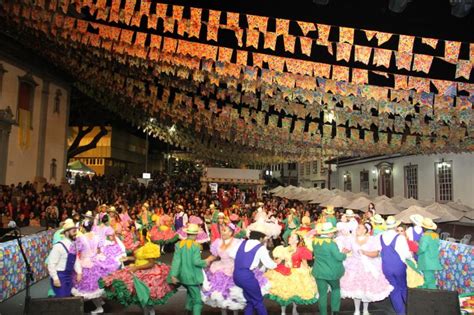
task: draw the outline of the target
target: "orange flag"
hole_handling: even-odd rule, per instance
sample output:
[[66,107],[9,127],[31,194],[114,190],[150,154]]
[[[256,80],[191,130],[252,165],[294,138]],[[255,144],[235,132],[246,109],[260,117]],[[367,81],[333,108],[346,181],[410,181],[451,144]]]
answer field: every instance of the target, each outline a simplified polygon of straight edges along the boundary
[[294,53],[296,37],[291,35],[284,35],[284,41],[285,51],[287,51],[293,53]]
[[302,53],[308,56],[311,56],[312,42],[314,41],[310,38],[306,37],[299,37],[301,48]]
[[264,33],[265,40],[264,45],[264,49],[268,49],[275,50],[276,43],[276,39],[277,37],[276,33],[268,32],[266,33]]
[[305,22],[301,21],[299,21],[297,22],[300,27],[301,30],[305,37],[306,36],[307,36],[310,31],[315,31],[316,29],[314,23]]

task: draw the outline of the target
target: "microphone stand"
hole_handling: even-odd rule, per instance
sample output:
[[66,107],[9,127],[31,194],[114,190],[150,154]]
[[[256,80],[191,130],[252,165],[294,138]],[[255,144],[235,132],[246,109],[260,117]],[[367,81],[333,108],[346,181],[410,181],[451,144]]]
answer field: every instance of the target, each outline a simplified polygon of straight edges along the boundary
[[34,275],[23,248],[21,240],[21,234],[19,229],[15,229],[15,236],[17,240],[21,253],[25,263],[26,269],[26,285],[25,290],[26,288],[25,297],[25,305],[23,314],[25,315],[29,314],[29,306],[31,298],[30,295],[30,285],[34,280]]

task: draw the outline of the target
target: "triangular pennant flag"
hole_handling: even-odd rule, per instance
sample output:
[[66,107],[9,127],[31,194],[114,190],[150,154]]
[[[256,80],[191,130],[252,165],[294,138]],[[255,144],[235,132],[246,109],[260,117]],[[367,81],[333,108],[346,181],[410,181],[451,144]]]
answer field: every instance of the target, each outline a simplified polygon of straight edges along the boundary
[[377,32],[376,37],[378,41],[378,45],[380,46],[390,40],[393,34],[389,33],[379,32]]
[[226,25],[228,29],[236,30],[239,29],[239,13],[229,12],[227,12],[227,21]]
[[410,70],[411,68],[411,64],[413,56],[411,53],[399,52],[395,52],[396,60],[396,65],[398,69],[403,69]]
[[238,43],[238,46],[241,47],[243,46],[243,39],[244,33],[244,29],[239,29],[235,31],[235,35],[237,39]]
[[328,42],[327,49],[329,54],[332,55],[333,55],[333,47],[332,43]]
[[317,77],[331,78],[330,77],[331,66],[330,64],[314,63],[313,66],[314,75]]
[[367,65],[369,62],[371,54],[372,49],[371,47],[361,46],[355,46],[355,61],[361,62]]
[[398,74],[394,75],[395,80],[394,84],[394,88],[397,89],[407,89],[408,87],[408,77],[403,75],[396,75]]
[[267,30],[267,25],[268,17],[251,15],[247,14],[247,18],[249,29],[257,29],[262,32],[266,32]]
[[431,79],[431,82],[434,84],[438,91],[438,94],[443,95],[451,96],[455,96],[456,94],[456,82],[449,81],[443,80],[439,80]]
[[[220,23],[220,19],[221,11],[215,10],[209,10],[208,25],[215,26],[217,27]],[[173,8],[174,10],[174,7]]]
[[337,58],[336,56],[337,61],[345,60],[347,62],[351,61],[350,60],[352,45],[348,43],[337,43]]
[[[264,59],[264,55],[259,53],[252,53],[253,66],[256,67],[262,68],[262,64]],[[239,54],[242,58],[242,55],[240,55],[241,51],[238,51],[237,59],[239,62]],[[240,64],[242,64],[243,63],[237,62]],[[246,58],[245,60],[247,60]]]
[[289,35],[284,35],[284,41],[285,51],[292,52],[290,53],[294,53],[296,38],[295,36]]
[[408,86],[409,89],[415,89],[418,93],[423,92],[429,93],[430,91],[430,82],[428,79],[419,77],[409,77]]
[[470,56],[469,60],[474,63],[474,43],[470,43]]
[[[172,38],[166,37],[164,37],[163,48],[163,50],[164,52],[175,53],[177,48],[178,42],[177,40]],[[189,42],[181,41],[180,45],[187,45],[184,43],[191,43]]]
[[377,31],[365,30],[364,31],[364,32],[366,36],[368,41],[371,41],[373,37],[377,34]]
[[[208,24],[207,27],[207,40],[210,41],[212,40],[213,41],[217,42],[218,40],[218,34],[219,26],[214,24]],[[179,26],[179,23],[178,24]]]
[[[168,4],[160,3],[158,3],[156,9],[156,13],[159,18],[165,19],[168,6]],[[199,11],[199,18],[200,16],[201,9],[193,8],[191,8],[191,12],[194,9]],[[120,6],[120,2],[117,2],[119,6]],[[112,3],[116,3],[114,0]],[[192,13],[191,14],[192,16]]]
[[313,40],[311,38],[305,37],[299,37],[301,48],[302,53],[308,56],[311,56],[311,52]]
[[[202,9],[198,8],[191,8],[190,15],[190,22],[188,34],[190,38],[195,37],[195,38],[199,38],[199,34],[201,29],[201,19]],[[160,5],[162,4],[158,4],[158,6]]]
[[427,44],[428,45],[434,49],[436,49],[436,47],[438,43],[438,39],[426,38],[422,38],[422,42],[423,44]]
[[408,53],[412,53],[413,49],[413,45],[415,37],[413,36],[405,35],[401,35],[399,36],[399,40],[398,51],[401,52]]
[[458,59],[461,43],[462,42],[449,41],[445,41],[445,52],[444,59],[449,62],[452,63],[456,63]]
[[[172,9],[173,11],[173,19],[178,20],[179,23],[182,19],[184,6],[183,8],[183,6],[173,5]],[[147,3],[149,6],[151,3],[144,2]],[[143,4],[143,1],[142,2]]]
[[315,31],[316,29],[314,23],[305,22],[301,21],[299,21],[297,22],[301,29],[304,36],[307,36],[310,31]]
[[373,61],[374,65],[379,66],[383,66],[389,69],[392,52],[391,50],[384,49],[374,48],[374,56]]
[[354,38],[354,30],[353,28],[341,27],[339,29],[340,34],[339,37],[339,42],[342,43],[344,42],[345,43],[353,44]]
[[468,80],[469,80],[471,72],[473,68],[473,62],[468,60],[459,60],[456,66],[456,71],[455,78],[459,78],[462,77]]
[[[237,64],[246,66],[247,65],[248,53],[247,51],[238,50],[237,53]],[[259,65],[261,68],[261,61]],[[254,66],[255,64],[255,58],[254,60]]]
[[433,56],[417,54],[415,54],[413,63],[412,70],[417,71],[426,72],[424,73],[429,73],[432,64],[433,58]]
[[276,19],[276,33],[278,36],[281,35],[287,35],[289,31],[289,20],[281,19]]
[[264,49],[268,49],[275,50],[277,36],[276,33],[268,32],[264,34],[265,38],[264,45]]
[[365,69],[352,68],[352,83],[360,84],[364,84],[368,83],[368,71]]

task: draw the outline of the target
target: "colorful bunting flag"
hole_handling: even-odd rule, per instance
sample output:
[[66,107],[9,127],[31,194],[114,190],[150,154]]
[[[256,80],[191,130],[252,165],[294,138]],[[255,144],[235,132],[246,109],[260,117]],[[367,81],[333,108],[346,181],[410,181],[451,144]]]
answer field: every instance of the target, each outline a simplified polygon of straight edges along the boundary
[[239,13],[229,12],[227,12],[227,22],[226,24],[227,28],[234,30],[240,29],[239,28]]
[[317,43],[320,45],[327,46],[328,44],[328,39],[330,30],[330,26],[329,25],[319,24],[317,26],[318,32],[318,36]]
[[395,52],[396,60],[396,65],[398,69],[403,69],[410,70],[413,56],[411,53],[401,52]]
[[220,25],[220,21],[221,11],[215,10],[209,10],[208,21],[208,28],[209,26],[210,25],[216,27]]
[[433,56],[417,54],[415,54],[412,69],[414,71],[418,71],[422,72],[429,73],[432,64],[433,58]]
[[426,44],[433,48],[434,49],[436,49],[436,47],[438,43],[438,39],[426,38],[423,37],[422,39],[422,43]]
[[368,83],[368,71],[365,69],[352,68],[352,81],[350,82],[357,84],[364,84]]
[[301,46],[301,50],[304,55],[311,56],[312,45],[313,41],[311,38],[305,37],[299,37],[300,44]]
[[313,69],[315,77],[330,78],[331,66],[330,64],[314,63],[313,64]]
[[219,47],[218,56],[218,61],[226,62],[230,62],[232,57],[233,49],[224,47]]
[[296,37],[291,35],[284,35],[284,41],[285,51],[289,52],[294,53],[295,47]]
[[410,89],[414,89],[418,92],[430,92],[430,82],[428,79],[419,77],[410,77],[412,76],[408,77],[408,88]]
[[246,47],[253,47],[257,49],[258,49],[259,37],[260,33],[258,30],[252,29],[247,29],[246,32],[247,35],[246,40]]
[[384,44],[385,43],[390,40],[393,34],[390,33],[378,32],[376,33],[376,37],[378,41],[378,45],[380,46]]
[[362,62],[362,63],[367,65],[369,62],[372,50],[372,48],[371,47],[361,46],[356,45],[355,48],[355,61]]
[[468,80],[469,80],[471,72],[473,67],[473,63],[474,61],[464,60],[459,60],[456,66],[456,69],[455,78],[459,78],[462,77]]
[[263,34],[265,38],[264,45],[264,49],[268,49],[275,50],[277,36],[276,33],[268,32]]
[[413,49],[413,45],[415,37],[414,36],[404,35],[400,35],[399,38],[398,52],[403,53],[412,53]]
[[307,36],[310,31],[315,31],[316,29],[314,23],[305,22],[301,21],[299,21],[297,22],[300,27],[301,30],[305,37],[306,36]]
[[265,33],[267,30],[267,25],[268,17],[251,15],[247,14],[247,18],[249,29],[256,29],[260,31]]
[[364,31],[364,32],[366,36],[368,41],[371,41],[377,33],[377,31],[365,30]]
[[340,81],[349,81],[349,69],[348,67],[333,65],[333,68],[332,79]]
[[276,19],[276,33],[278,36],[281,35],[287,35],[289,32],[289,20],[281,19]]
[[350,60],[352,45],[347,43],[337,43],[337,58],[336,56],[337,61],[345,60],[347,62],[351,61]]
[[373,61],[374,65],[379,66],[383,66],[389,69],[392,52],[391,50],[384,49],[374,48],[374,57]]
[[431,81],[435,86],[438,91],[438,94],[442,95],[455,96],[456,94],[456,83],[451,81],[442,80],[438,80],[432,79]]
[[456,63],[458,59],[461,43],[462,42],[449,41],[445,41],[445,52],[444,59],[449,62],[452,63]]
[[[246,66],[247,64],[248,56],[248,52],[246,51],[238,50],[237,53],[237,64],[243,65]],[[261,68],[261,64],[260,62],[260,66]],[[255,60],[253,61],[255,62]],[[255,65],[255,63],[253,64]]]
[[339,29],[340,34],[339,35],[339,42],[342,43],[348,43],[352,45],[354,41],[354,30],[353,28],[341,27]]

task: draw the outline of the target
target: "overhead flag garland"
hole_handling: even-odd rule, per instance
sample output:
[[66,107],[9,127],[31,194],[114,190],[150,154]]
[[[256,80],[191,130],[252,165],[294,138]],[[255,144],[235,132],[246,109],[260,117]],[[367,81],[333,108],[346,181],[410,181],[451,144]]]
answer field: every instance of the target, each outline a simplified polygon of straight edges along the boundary
[[[163,140],[218,159],[230,159],[229,155],[216,153],[211,143],[233,151],[232,159],[248,159],[264,163],[279,161],[302,161],[326,154],[422,153],[474,151],[474,121],[473,117],[474,85],[471,80],[473,64],[473,44],[422,38],[420,43],[433,49],[444,43],[444,55],[428,55],[417,50],[416,37],[297,21],[300,33],[289,33],[290,20],[275,19],[275,31],[268,31],[268,17],[157,3],[155,13],[150,13],[150,4],[144,1],[126,1],[122,9],[114,0],[109,8],[106,1],[86,2],[71,0],[77,11],[88,10],[91,16],[81,19],[68,15],[63,3],[50,2],[48,8],[42,3],[2,3],[0,15],[9,26],[30,29],[29,39],[38,39],[35,48],[45,46],[39,52],[77,78],[79,89]],[[452,64],[454,77],[434,78],[428,77],[435,60]],[[220,46],[220,28],[234,31],[237,41],[237,47]],[[330,53],[335,49],[333,64],[315,61],[314,50],[322,45]],[[167,123],[178,124],[180,132],[172,137],[165,132]],[[355,41],[355,32],[363,32],[371,46]],[[158,118],[153,126],[143,125],[144,115]],[[339,31],[338,42],[332,42],[329,35],[334,31]],[[279,37],[287,55],[279,56]],[[144,16],[148,31],[140,27]],[[246,23],[240,26],[242,15]],[[202,21],[203,11],[208,20]],[[122,68],[112,66],[118,62]],[[373,80],[378,76],[385,80]]]

